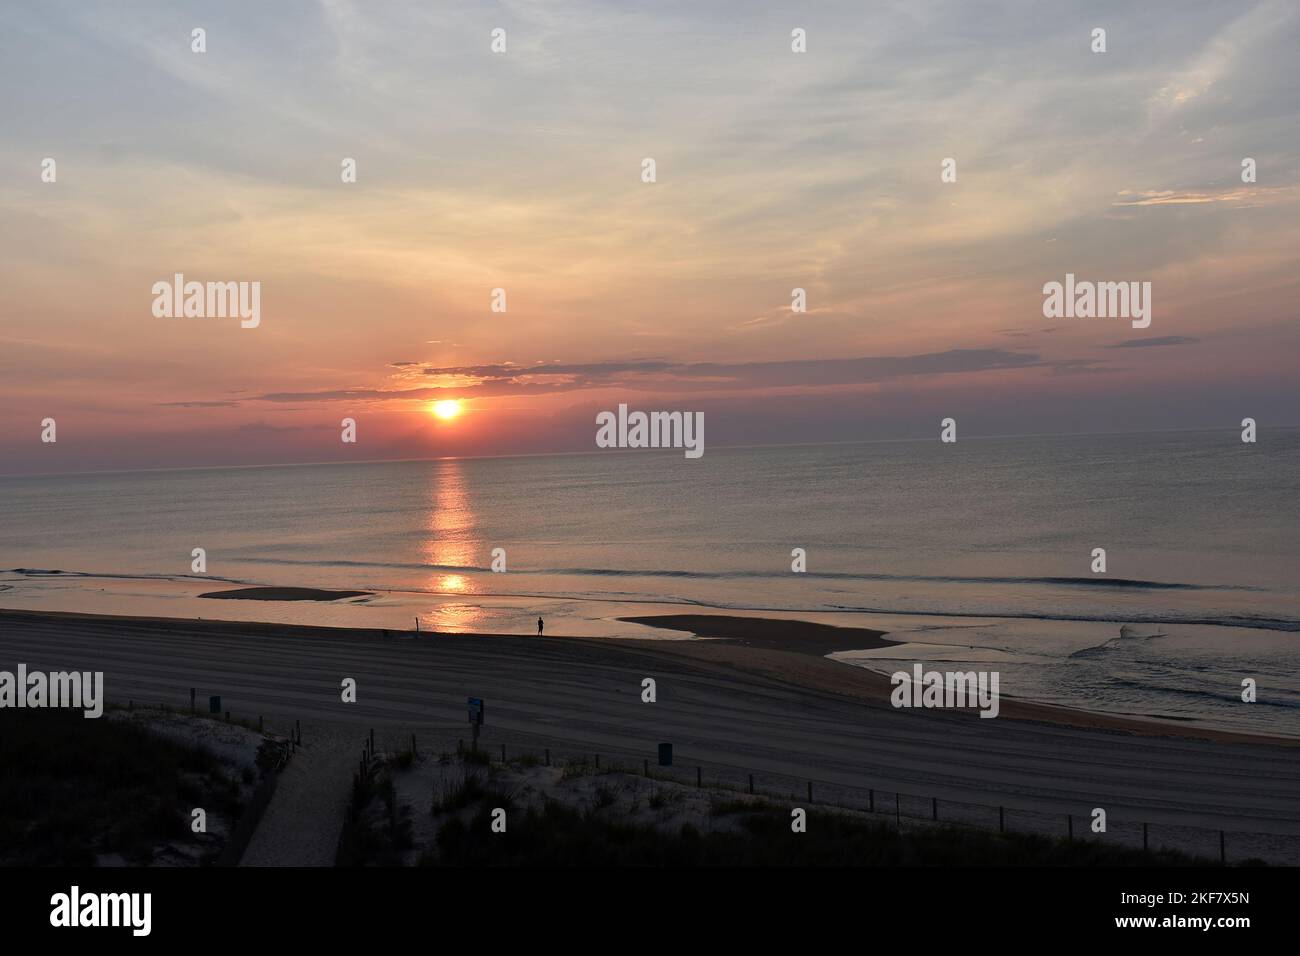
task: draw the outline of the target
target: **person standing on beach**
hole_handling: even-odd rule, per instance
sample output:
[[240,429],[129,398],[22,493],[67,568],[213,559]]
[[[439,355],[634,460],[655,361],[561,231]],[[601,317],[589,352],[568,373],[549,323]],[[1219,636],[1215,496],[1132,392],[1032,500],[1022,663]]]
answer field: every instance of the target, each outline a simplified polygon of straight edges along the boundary
[[543,630],[543,619],[539,616],[537,623],[538,636],[542,636]]

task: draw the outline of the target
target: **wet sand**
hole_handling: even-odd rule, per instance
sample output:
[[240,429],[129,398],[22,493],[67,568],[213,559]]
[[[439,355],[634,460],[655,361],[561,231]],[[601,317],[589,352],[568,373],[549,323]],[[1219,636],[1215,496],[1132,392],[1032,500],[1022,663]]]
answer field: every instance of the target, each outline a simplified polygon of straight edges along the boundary
[[[823,656],[837,651],[868,650],[898,645],[882,637],[886,632],[860,628],[841,628],[799,621],[706,615],[659,615],[619,619],[718,640],[659,642],[620,641],[676,655],[782,680],[814,691],[843,695],[868,703],[887,702],[893,687],[887,675],[829,659]],[[1002,693],[1000,716],[1136,734],[1185,737],[1244,743],[1268,741],[1283,746],[1300,747],[1300,739],[1205,728],[1155,716],[1120,715],[1069,708],[1018,699]],[[954,716],[980,719],[973,711],[953,711]]]
[[197,597],[210,599],[276,601],[332,601],[355,597],[372,596],[373,592],[346,590],[329,590],[300,587],[246,587],[203,593]]
[[803,621],[737,616],[694,614],[690,615],[662,615],[623,617],[620,621],[677,631],[686,631],[701,637],[722,639],[740,646],[799,652],[820,657],[839,651],[866,650],[895,646],[898,642],[882,639],[885,632],[863,628],[847,628]]

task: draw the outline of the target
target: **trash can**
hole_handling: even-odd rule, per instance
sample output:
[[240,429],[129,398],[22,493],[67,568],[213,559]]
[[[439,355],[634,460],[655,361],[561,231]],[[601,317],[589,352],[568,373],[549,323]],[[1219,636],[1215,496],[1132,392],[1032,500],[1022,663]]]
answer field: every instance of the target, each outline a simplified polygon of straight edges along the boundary
[[672,766],[672,743],[660,743],[658,746],[658,764],[661,766]]

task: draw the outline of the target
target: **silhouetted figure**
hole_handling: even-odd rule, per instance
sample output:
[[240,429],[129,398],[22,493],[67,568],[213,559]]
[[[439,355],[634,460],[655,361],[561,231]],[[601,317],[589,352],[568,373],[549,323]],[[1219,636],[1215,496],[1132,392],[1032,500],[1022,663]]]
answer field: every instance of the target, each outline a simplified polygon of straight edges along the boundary
[[543,632],[543,619],[539,616],[537,623],[538,636],[542,636]]

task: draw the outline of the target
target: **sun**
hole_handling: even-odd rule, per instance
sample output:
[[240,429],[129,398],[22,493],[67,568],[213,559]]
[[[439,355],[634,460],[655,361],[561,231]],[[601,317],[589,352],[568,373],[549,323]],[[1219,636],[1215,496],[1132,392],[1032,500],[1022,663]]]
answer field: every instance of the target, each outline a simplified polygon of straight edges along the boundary
[[447,421],[457,418],[463,412],[462,403],[458,400],[442,400],[433,403],[431,409],[434,415],[440,419]]

